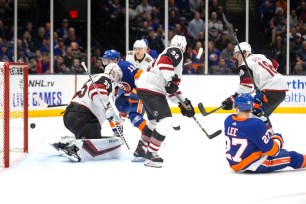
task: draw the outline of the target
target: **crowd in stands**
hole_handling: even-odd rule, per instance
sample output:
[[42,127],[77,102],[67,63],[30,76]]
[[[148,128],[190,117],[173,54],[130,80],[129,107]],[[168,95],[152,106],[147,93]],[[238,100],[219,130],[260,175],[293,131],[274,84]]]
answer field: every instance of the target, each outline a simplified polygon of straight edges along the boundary
[[[164,0],[129,0],[130,36],[130,48],[137,39],[145,39],[148,46],[148,52],[154,51],[158,54],[164,50],[166,41],[170,41],[175,34],[184,35],[188,43],[184,58],[184,74],[204,74],[207,68],[209,74],[235,74],[237,70],[236,59],[232,56],[235,43],[230,33],[232,28],[227,28],[222,19],[226,0],[209,0],[208,41],[208,54],[203,53],[199,60],[195,60],[199,49],[205,47],[205,0],[169,0],[169,29],[168,36],[165,36],[164,27]],[[95,19],[102,19],[104,23],[99,31],[99,26],[95,26],[93,34],[95,39],[101,41],[98,46],[93,46],[91,57],[92,73],[104,72],[104,68],[101,57],[106,49],[118,49],[124,59],[124,43],[118,44],[126,39],[116,29],[124,27],[119,24],[125,17],[125,0],[100,0],[97,7],[93,13]],[[50,23],[45,21],[43,26],[36,27],[29,21],[19,29],[17,43],[18,62],[24,62],[29,64],[31,74],[45,74],[50,73]],[[63,19],[59,25],[54,25],[54,74],[84,74],[80,61],[86,61],[86,39],[81,39],[76,33],[76,28],[70,25],[69,19]],[[284,59],[286,51],[286,20],[287,2],[283,0],[259,0],[257,11],[260,16],[264,31],[274,50],[278,59]],[[290,54],[291,74],[306,74],[306,35],[306,5],[305,0],[298,0],[290,4]],[[11,1],[1,1],[0,6],[0,61],[13,61],[13,37],[14,31],[13,22],[4,17],[5,13],[12,12],[12,4],[6,3]],[[105,35],[112,35],[113,43],[103,39]],[[208,68],[204,67],[206,58],[208,62]]]

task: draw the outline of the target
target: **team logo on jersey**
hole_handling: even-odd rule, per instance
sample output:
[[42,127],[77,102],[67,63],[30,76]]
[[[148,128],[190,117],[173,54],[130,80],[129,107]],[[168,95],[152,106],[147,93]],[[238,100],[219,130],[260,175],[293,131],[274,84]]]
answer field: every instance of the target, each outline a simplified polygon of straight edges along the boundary
[[176,60],[177,58],[178,60],[179,56],[175,51],[176,50],[172,50],[171,52],[171,56],[172,54]]
[[244,75],[244,71],[241,69],[240,68],[239,74],[240,76]]

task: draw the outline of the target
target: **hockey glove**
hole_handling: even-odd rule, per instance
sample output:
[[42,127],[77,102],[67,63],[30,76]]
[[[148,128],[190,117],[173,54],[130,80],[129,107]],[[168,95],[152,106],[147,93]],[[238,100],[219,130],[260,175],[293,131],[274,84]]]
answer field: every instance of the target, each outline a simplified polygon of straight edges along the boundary
[[190,100],[189,100],[186,98],[184,102],[184,103],[187,108],[187,110],[180,102],[178,106],[181,110],[182,115],[188,117],[193,117],[195,114],[195,112]]
[[166,87],[165,85],[165,89],[168,94],[172,94],[177,92],[179,88],[178,86],[179,86],[181,80],[179,79],[177,74],[175,74],[172,78],[172,80],[167,82]]
[[277,141],[278,144],[279,142],[280,150],[283,146],[284,142],[282,135],[279,133],[274,133],[271,137],[272,139]]
[[223,101],[222,104],[223,108],[221,109],[226,110],[231,110],[233,107],[233,103],[235,98],[238,94],[239,93],[234,93],[236,94],[232,95]]
[[267,99],[265,95],[263,94],[265,93],[260,92],[258,93],[254,96],[253,111],[251,112],[255,115],[259,117],[263,115],[264,115],[262,107],[263,103],[266,103],[267,101]]

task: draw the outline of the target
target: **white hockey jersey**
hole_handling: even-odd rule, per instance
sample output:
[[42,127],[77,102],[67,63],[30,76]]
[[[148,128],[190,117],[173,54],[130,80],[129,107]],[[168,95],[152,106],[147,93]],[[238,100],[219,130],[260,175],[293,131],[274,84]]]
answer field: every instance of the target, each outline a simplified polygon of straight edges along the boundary
[[[152,92],[157,94],[161,94],[169,97],[173,103],[178,103],[177,99],[174,95],[170,95],[166,92],[165,87],[168,81],[171,81],[173,76],[176,74],[180,80],[182,76],[183,64],[183,54],[179,48],[173,47],[168,47],[160,54],[148,68],[146,71],[145,69],[138,80],[137,89]],[[182,94],[178,90],[177,95]],[[183,99],[185,97],[179,96]]]
[[[288,86],[284,76],[283,76],[277,72],[276,68],[274,68],[272,63],[265,55],[259,54],[251,54],[246,60],[247,64],[251,71],[251,74],[256,85],[262,92],[263,90],[270,91],[288,91]],[[241,68],[239,73],[240,77],[240,84],[238,88],[237,93],[252,92],[253,88],[253,84],[246,67],[243,61],[239,68]]]
[[146,70],[148,67],[153,61],[153,59],[149,54],[145,53],[144,52],[144,57],[142,59],[138,60],[137,61],[135,51],[129,51],[127,52],[126,61],[127,61],[131,63],[137,68],[142,70]]
[[[94,86],[90,80],[87,81],[78,92],[77,91],[71,101],[72,102],[82,105],[90,110],[92,114],[94,114],[97,118],[98,119],[101,126],[101,128],[103,123],[106,119],[105,112],[105,107],[108,106],[109,102],[109,95],[112,91],[112,85],[111,80],[108,75],[104,74],[95,74],[97,75],[92,75],[92,78],[96,85],[97,89]],[[98,94],[97,90],[99,91],[100,95]]]

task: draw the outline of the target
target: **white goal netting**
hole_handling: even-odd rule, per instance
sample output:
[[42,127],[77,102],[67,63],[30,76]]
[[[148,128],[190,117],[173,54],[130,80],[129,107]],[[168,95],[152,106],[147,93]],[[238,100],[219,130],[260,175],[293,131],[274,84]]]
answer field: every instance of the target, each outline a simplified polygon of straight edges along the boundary
[[6,63],[0,62],[0,135],[0,152],[1,160],[0,167],[8,167],[10,164],[12,162],[22,155],[23,153],[28,151],[28,143],[27,127],[28,107],[27,109],[28,104],[27,99],[28,95],[27,88],[27,65],[20,63]]

